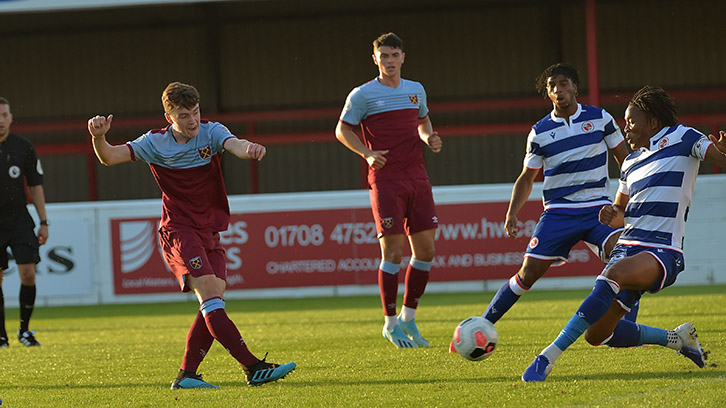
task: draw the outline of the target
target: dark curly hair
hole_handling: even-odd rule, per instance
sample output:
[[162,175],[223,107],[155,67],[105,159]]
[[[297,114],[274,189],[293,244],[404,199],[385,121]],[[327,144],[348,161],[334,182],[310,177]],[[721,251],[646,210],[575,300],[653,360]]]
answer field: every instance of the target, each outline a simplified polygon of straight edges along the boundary
[[558,63],[550,66],[546,69],[536,78],[535,85],[537,92],[546,97],[547,95],[547,79],[561,74],[568,78],[577,86],[579,86],[579,77],[578,72],[574,67],[567,63]]
[[650,117],[656,118],[659,122],[661,126],[673,126],[677,124],[677,109],[675,103],[664,89],[660,87],[651,85],[646,85],[636,92],[631,99],[628,104],[637,107],[644,112]]

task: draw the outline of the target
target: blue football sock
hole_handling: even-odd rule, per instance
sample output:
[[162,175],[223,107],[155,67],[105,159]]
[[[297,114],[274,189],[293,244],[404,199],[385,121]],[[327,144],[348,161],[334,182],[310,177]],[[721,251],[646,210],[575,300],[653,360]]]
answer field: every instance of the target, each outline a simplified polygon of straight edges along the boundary
[[639,300],[624,317],[623,315],[623,319],[633,322],[636,322],[637,314],[638,316],[639,306]]
[[643,325],[639,325],[640,327],[640,344],[654,344],[663,346],[667,346],[668,342],[668,331],[664,329],[647,326]]
[[638,346],[642,344],[641,340],[642,336],[641,331],[641,327],[644,327],[627,320],[621,319],[617,324],[612,336],[606,343],[607,346],[618,348],[631,347]]
[[576,341],[586,330],[606,313],[610,306],[616,294],[615,290],[619,291],[617,283],[601,275],[597,279],[595,285],[591,294],[587,296],[574,316],[569,321],[555,340],[554,343],[559,349],[563,351]]
[[[497,322],[519,299],[521,294],[525,292],[528,288],[524,288],[517,282],[516,275],[502,285],[489,304],[485,312],[482,316],[493,324]],[[512,284],[514,284],[514,288],[521,293],[517,294],[512,289]],[[512,282],[513,279],[516,282]]]

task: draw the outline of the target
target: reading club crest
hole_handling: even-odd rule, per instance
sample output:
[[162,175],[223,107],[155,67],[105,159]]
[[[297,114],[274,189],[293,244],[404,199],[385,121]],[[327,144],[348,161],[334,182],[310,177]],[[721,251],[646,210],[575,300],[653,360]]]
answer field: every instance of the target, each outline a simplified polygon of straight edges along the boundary
[[198,149],[199,154],[202,159],[208,159],[211,155],[211,149],[209,145],[207,145],[203,147]]
[[587,121],[582,124],[581,127],[584,132],[589,133],[593,131],[594,129],[594,125],[591,121]]
[[537,237],[532,237],[528,244],[530,249],[533,249],[538,246],[539,241]]
[[198,270],[202,267],[202,261],[200,256],[197,256],[189,260],[190,265],[193,269]]
[[409,98],[413,105],[418,105],[418,96],[416,94],[412,94],[408,96],[410,97]]
[[668,146],[668,143],[669,141],[667,137],[665,137],[659,141],[658,145],[658,149],[662,149]]

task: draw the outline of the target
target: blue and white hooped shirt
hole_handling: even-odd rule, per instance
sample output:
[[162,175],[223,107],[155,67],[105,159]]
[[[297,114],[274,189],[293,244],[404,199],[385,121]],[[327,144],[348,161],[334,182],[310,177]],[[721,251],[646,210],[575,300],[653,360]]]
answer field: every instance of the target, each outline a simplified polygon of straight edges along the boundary
[[625,228],[617,243],[671,249],[682,252],[685,226],[700,162],[705,159],[706,151],[712,143],[703,133],[681,124],[664,128],[651,138],[649,149],[642,148],[630,154],[623,163],[618,193],[630,196],[625,211]]
[[543,201],[545,209],[553,208],[584,208],[611,204],[611,196],[609,188],[608,165],[608,150],[616,147],[625,141],[623,136],[613,117],[605,110],[597,107],[579,104],[576,113],[569,118],[569,122],[563,118],[556,117],[553,111],[534,125],[528,136],[527,151],[524,161],[525,166],[532,169],[544,168]]

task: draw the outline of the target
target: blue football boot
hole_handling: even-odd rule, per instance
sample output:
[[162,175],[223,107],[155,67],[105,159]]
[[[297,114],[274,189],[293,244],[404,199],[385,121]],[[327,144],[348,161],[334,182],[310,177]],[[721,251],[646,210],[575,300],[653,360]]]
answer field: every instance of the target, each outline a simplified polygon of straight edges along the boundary
[[531,364],[522,375],[522,381],[527,382],[543,382],[551,371],[553,367],[548,358],[543,355],[538,355]]
[[382,331],[382,336],[392,343],[398,348],[416,348],[419,346],[406,336],[400,325],[396,325],[392,331],[386,330],[385,325]]
[[405,322],[401,320],[401,316],[397,317],[399,324],[405,334],[411,339],[420,347],[429,347],[429,343],[426,339],[422,337],[413,318],[410,322]]
[[266,362],[267,352],[264,358],[251,366],[244,366],[244,368],[248,385],[253,386],[258,386],[269,382],[273,382],[282,379],[296,368],[296,363],[292,362],[280,365]]

